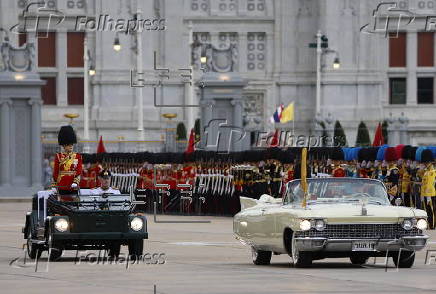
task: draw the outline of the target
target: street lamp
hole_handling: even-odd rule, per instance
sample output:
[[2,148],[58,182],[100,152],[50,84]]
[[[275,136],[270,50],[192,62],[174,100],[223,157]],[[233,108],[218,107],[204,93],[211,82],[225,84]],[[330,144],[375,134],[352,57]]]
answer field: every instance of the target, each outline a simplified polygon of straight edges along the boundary
[[119,51],[121,50],[121,46],[118,34],[118,31],[115,36],[113,47],[114,50],[118,52]]
[[333,68],[335,69],[339,69],[340,67],[340,62],[339,57],[335,57],[333,64]]
[[93,65],[91,65],[89,69],[89,74],[90,76],[94,76],[96,73],[96,71]]
[[207,63],[207,58],[205,52],[205,50],[202,50],[200,60],[201,64],[203,65]]
[[322,54],[336,53],[336,57],[334,59],[333,65],[333,69],[340,69],[340,63],[338,51],[328,48],[328,39],[324,34],[323,36],[319,29],[316,35],[316,43],[310,43],[309,46],[311,48],[316,48],[316,104],[315,115],[320,117],[321,99],[321,71],[322,67],[321,60]]

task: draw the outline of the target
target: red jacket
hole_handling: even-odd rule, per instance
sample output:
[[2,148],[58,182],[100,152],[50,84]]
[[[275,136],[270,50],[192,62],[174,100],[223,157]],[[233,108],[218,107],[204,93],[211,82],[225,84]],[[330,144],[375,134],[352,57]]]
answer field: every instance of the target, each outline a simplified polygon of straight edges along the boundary
[[82,158],[80,154],[73,152],[69,154],[65,153],[57,153],[55,157],[53,175],[53,186],[60,190],[71,190],[71,185],[75,182],[78,186],[80,182],[80,176],[82,172]]

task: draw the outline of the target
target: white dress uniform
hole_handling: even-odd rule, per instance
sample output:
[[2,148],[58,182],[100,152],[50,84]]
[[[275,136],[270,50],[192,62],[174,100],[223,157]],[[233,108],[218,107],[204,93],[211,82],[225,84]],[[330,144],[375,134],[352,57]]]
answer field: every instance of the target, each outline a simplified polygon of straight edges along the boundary
[[100,187],[96,187],[98,188],[91,189],[91,194],[94,195],[111,194],[121,194],[119,190],[115,188],[109,187],[109,188],[105,190]]

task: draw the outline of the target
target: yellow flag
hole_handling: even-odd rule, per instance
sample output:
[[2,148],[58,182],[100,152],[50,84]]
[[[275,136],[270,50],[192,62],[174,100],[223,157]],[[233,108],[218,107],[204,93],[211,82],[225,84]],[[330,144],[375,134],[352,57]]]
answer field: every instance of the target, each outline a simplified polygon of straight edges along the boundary
[[306,198],[307,192],[307,148],[303,148],[302,150],[301,161],[301,175],[300,186],[303,191],[303,196],[302,207],[306,208],[307,200]]
[[294,102],[292,102],[282,111],[281,116],[280,122],[283,123],[284,123],[295,120],[294,119]]

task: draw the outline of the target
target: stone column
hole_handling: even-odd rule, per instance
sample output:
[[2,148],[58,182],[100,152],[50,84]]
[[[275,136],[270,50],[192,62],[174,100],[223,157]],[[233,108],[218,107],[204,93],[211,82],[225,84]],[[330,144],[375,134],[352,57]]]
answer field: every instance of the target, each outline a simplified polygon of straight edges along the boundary
[[[200,100],[201,109],[202,115],[201,114],[202,119],[200,121],[200,133],[201,139],[198,145],[199,149],[203,149],[208,148],[206,147],[212,143],[213,142],[207,141],[212,137],[210,131],[206,134],[205,133],[205,127],[209,125],[209,124],[212,119],[212,109],[215,102],[211,100]],[[214,141],[213,144],[215,143]]]
[[1,144],[0,148],[1,152],[0,156],[1,176],[0,182],[2,186],[9,186],[11,181],[10,174],[10,142],[11,138],[10,129],[10,111],[12,104],[12,100],[8,98],[0,100],[1,112],[1,123],[0,144]]
[[[242,99],[233,99],[230,103],[234,106],[233,111],[233,126],[240,128],[240,131],[242,131],[243,123],[243,114]],[[234,132],[229,133],[229,138],[231,141],[231,151],[241,151],[242,147],[242,141],[240,138],[242,134],[239,133],[239,129],[234,129]]]
[[416,74],[417,66],[417,31],[408,31],[407,36],[407,46],[406,50],[407,54],[406,58],[407,72],[407,87],[406,91],[407,95],[406,102],[407,105],[417,105],[417,78]]
[[67,31],[62,29],[57,31],[56,48],[56,62],[58,71],[56,80],[57,82],[56,88],[57,94],[57,106],[68,106],[67,77]]
[[41,134],[41,110],[42,100],[38,98],[33,98],[28,101],[32,108],[31,113],[32,122],[31,131],[31,172],[32,170],[31,177],[32,177],[31,181],[32,187],[40,187],[42,180],[42,173],[41,175],[42,167],[42,157]]
[[239,67],[239,72],[247,72],[247,32],[240,32],[238,38],[239,36],[238,59]]
[[404,117],[404,113],[402,113],[398,120],[399,120],[399,126],[400,140],[400,144],[404,144],[406,145],[410,144],[410,141],[408,129],[409,120],[405,115]]
[[388,125],[388,135],[389,145],[394,146],[400,144],[400,135],[398,125],[398,120],[393,118],[391,113],[391,116],[387,119]]

